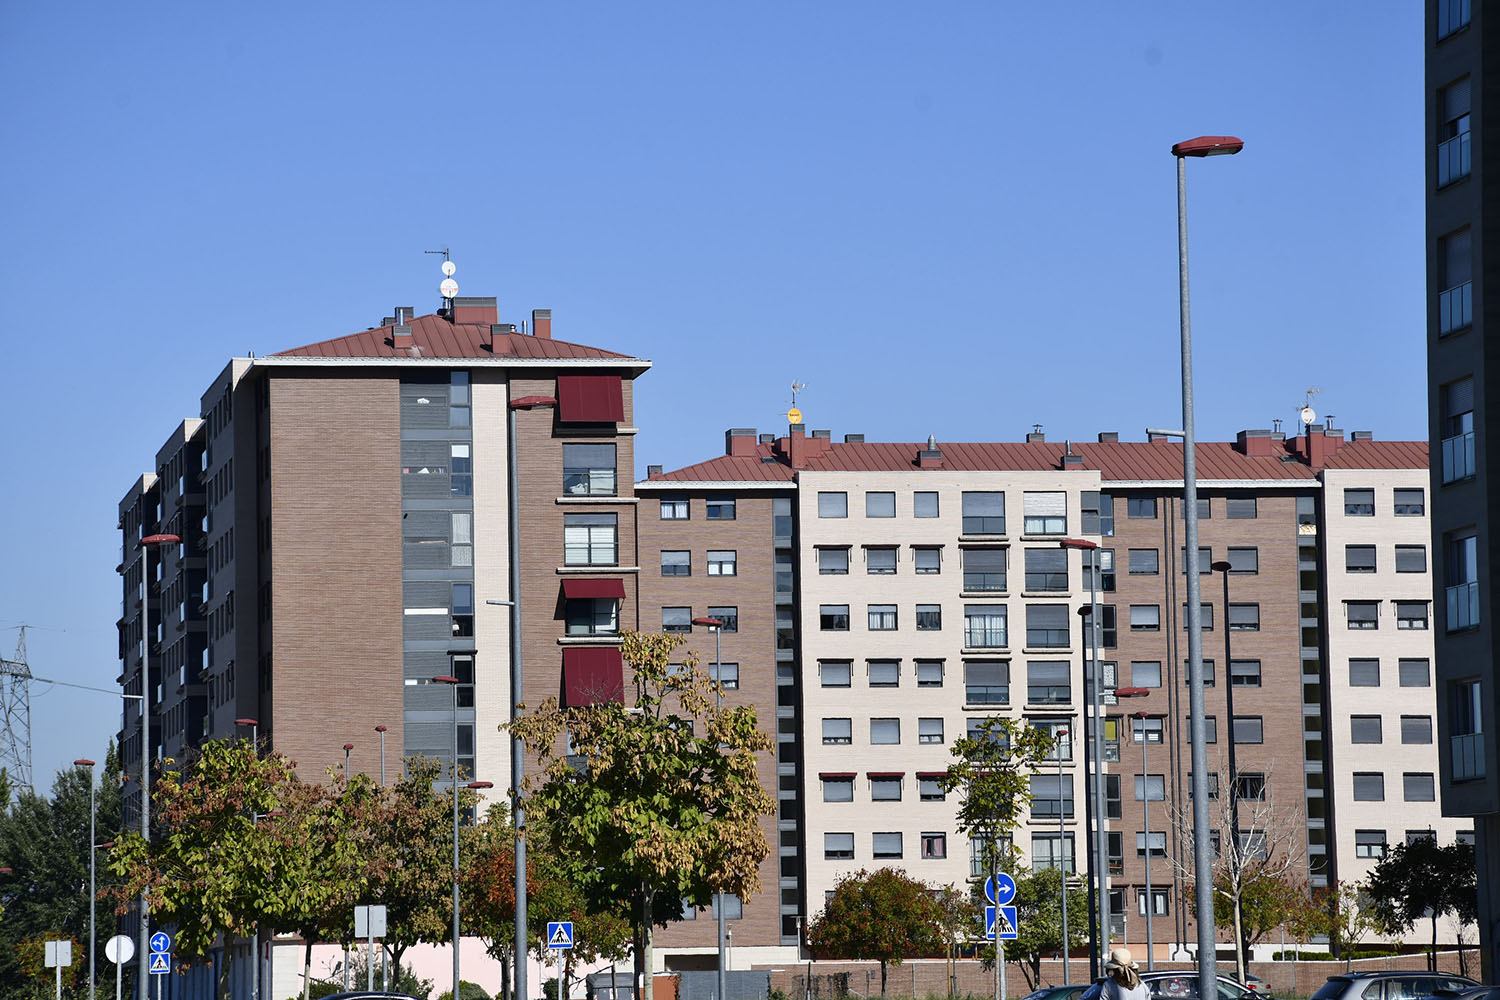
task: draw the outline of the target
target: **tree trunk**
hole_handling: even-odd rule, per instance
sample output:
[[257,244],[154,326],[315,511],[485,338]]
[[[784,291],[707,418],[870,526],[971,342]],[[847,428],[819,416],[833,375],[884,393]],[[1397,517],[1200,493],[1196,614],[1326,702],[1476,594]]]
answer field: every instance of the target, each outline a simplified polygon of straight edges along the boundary
[[880,994],[883,999],[886,996],[887,988],[887,962],[881,959],[880,964]]
[[1245,967],[1244,958],[1242,921],[1239,896],[1236,896],[1233,901],[1233,941],[1235,957],[1236,980],[1241,983],[1245,982]]
[[227,1000],[231,1000],[232,996],[230,989],[230,972],[233,952],[231,947],[227,946],[221,949],[222,958],[219,964],[219,974],[216,986],[216,995],[223,997]]
[[499,957],[501,968],[501,1000],[511,1000],[511,980],[510,949],[502,948]]
[[1432,940],[1429,962],[1429,971],[1437,972],[1437,932],[1438,915],[1437,911],[1434,907],[1431,912],[1431,918]]
[[312,945],[311,935],[305,937],[304,946],[304,962],[303,977],[304,981],[303,994],[303,1000],[309,1000],[310,996],[310,976]]
[[638,945],[636,956],[637,974],[641,984],[640,997],[644,1000],[654,1000],[654,994],[652,970],[652,945],[653,929],[652,920],[654,893],[651,887],[643,882],[641,896],[642,908],[636,933]]

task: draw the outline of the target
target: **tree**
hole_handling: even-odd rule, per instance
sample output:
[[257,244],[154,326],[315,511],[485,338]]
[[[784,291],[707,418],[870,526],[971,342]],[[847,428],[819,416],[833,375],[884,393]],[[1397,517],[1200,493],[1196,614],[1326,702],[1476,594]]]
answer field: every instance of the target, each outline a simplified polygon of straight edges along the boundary
[[[1241,935],[1246,947],[1256,944],[1272,931],[1285,925],[1291,918],[1301,894],[1298,888],[1284,875],[1267,875],[1245,881],[1239,893]],[[1233,887],[1228,871],[1215,872],[1214,908],[1216,924],[1234,926]]]
[[[1015,902],[1019,924],[1017,938],[1007,945],[1007,949],[1020,963],[1030,989],[1039,988],[1040,962],[1044,954],[1062,951],[1063,940],[1061,914],[1061,902],[1063,874],[1058,868],[1042,868],[1033,870],[1021,869],[1014,875],[1017,888]],[[1080,890],[1068,889],[1069,926],[1068,933],[1068,950],[1083,945],[1088,939],[1086,894]]]
[[1452,915],[1461,923],[1472,921],[1476,908],[1476,871],[1472,846],[1458,843],[1441,847],[1434,837],[1422,837],[1398,845],[1371,870],[1367,890],[1378,926],[1387,934],[1401,934],[1425,916],[1431,923],[1431,947],[1428,961],[1429,969],[1436,971],[1437,925],[1440,917]]
[[879,961],[881,977],[881,996],[886,994],[888,965],[899,965],[905,957],[934,954],[944,947],[945,913],[927,884],[912,879],[899,869],[883,868],[872,873],[864,870],[840,878],[824,908],[808,929],[809,947],[821,958]]
[[[645,1000],[652,1000],[651,953],[653,929],[679,917],[682,905],[706,906],[717,891],[746,897],[759,889],[758,867],[771,851],[759,821],[774,810],[774,802],[757,777],[758,755],[772,750],[771,736],[757,729],[752,706],[716,707],[717,683],[700,670],[691,654],[680,667],[668,663],[684,637],[624,632],[621,656],[633,672],[634,700],[630,708],[607,698],[588,705],[561,707],[554,697],[509,725],[541,766],[526,779],[532,811],[549,826],[552,849],[574,875],[592,914],[617,913],[632,925],[636,973],[643,980]],[[575,768],[569,754],[582,759]],[[565,750],[565,733],[573,746]]]

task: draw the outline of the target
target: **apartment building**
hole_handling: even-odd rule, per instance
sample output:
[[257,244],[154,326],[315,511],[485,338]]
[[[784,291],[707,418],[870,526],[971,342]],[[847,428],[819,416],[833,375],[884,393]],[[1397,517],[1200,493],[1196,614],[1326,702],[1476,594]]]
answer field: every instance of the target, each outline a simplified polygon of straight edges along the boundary
[[1486,263],[1500,217],[1483,193],[1489,164],[1499,153],[1484,144],[1488,109],[1485,68],[1500,50],[1500,24],[1487,22],[1487,5],[1466,0],[1427,0],[1423,24],[1426,67],[1424,90],[1427,130],[1425,152],[1428,407],[1433,459],[1430,478],[1431,540],[1435,613],[1434,685],[1436,690],[1441,803],[1444,815],[1473,818],[1479,874],[1478,907],[1483,975],[1489,980],[1500,967],[1500,762],[1495,738],[1497,701],[1495,633],[1484,607],[1494,608],[1490,535],[1495,503],[1488,473],[1495,443],[1485,434],[1488,407],[1486,368],[1494,354],[1485,335]]

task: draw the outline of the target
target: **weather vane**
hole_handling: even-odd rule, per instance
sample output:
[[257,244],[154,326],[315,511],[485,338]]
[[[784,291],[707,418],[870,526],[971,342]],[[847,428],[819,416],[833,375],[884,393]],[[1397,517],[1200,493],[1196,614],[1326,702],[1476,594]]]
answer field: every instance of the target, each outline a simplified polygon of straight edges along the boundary
[[797,394],[805,390],[807,387],[806,383],[795,381],[790,386],[792,395],[790,408],[786,414],[789,424],[801,424],[803,420],[802,412],[797,407]]

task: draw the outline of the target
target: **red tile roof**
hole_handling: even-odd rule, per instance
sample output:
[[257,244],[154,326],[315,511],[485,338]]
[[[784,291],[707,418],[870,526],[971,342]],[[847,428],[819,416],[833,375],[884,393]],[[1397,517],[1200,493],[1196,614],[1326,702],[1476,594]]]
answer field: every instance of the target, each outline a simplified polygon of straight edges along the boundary
[[343,358],[382,358],[405,357],[448,358],[585,359],[611,359],[634,360],[628,355],[564,341],[516,333],[494,335],[494,349],[489,346],[491,337],[489,324],[454,323],[439,315],[425,315],[411,319],[412,348],[394,348],[392,327],[381,327],[276,353],[273,357]]
[[1328,468],[1343,469],[1423,469],[1430,467],[1430,444],[1425,441],[1366,441],[1346,442],[1335,455],[1325,463]]

